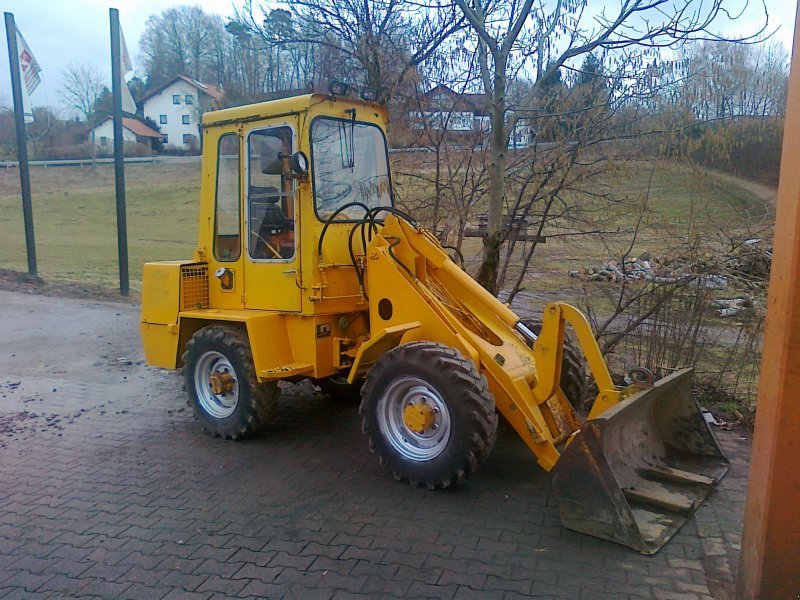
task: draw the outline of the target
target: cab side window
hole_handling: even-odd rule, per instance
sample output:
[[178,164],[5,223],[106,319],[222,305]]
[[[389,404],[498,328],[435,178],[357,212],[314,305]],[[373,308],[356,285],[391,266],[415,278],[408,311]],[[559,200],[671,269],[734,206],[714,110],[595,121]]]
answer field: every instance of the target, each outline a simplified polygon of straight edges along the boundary
[[295,242],[294,185],[287,159],[292,153],[292,130],[288,127],[277,127],[254,131],[248,137],[248,206],[249,254],[254,260],[291,260],[295,254]]
[[240,151],[239,138],[237,134],[229,133],[221,136],[218,144],[214,244],[214,254],[218,261],[234,261],[238,259],[241,251],[240,230]]

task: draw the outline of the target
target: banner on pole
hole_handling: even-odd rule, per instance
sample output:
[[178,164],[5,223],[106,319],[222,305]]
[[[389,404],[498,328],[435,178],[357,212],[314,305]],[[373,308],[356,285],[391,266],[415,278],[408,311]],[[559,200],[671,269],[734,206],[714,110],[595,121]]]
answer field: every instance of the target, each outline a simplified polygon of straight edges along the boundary
[[16,29],[17,41],[18,58],[22,84],[21,88],[23,101],[24,123],[29,124],[33,122],[33,115],[30,103],[30,96],[41,83],[41,68],[31,51],[20,31]]
[[122,106],[122,110],[127,113],[136,114],[137,108],[127,85],[125,77],[128,73],[133,72],[133,66],[127,48],[124,35],[120,26],[120,62]]

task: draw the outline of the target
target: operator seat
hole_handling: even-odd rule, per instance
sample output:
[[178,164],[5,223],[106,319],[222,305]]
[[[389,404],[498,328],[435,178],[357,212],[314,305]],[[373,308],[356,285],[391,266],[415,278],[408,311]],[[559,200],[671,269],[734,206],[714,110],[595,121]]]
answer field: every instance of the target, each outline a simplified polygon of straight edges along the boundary
[[260,224],[253,254],[254,258],[267,258],[276,259],[273,249],[279,253],[282,258],[290,258],[294,253],[294,243],[293,238],[294,222],[287,218],[280,206],[281,195],[279,190],[274,187],[268,187],[250,186],[250,199],[253,213],[250,220],[256,224],[260,218]]

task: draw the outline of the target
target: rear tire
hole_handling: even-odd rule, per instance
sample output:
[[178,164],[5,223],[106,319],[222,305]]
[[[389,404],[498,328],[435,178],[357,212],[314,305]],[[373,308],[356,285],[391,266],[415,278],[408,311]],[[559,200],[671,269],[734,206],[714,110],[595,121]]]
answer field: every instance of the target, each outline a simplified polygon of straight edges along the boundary
[[[571,339],[565,335],[562,358],[562,366],[559,384],[562,391],[574,409],[579,410],[583,407],[583,403],[587,393],[586,364]],[[537,319],[522,320],[525,326],[538,336],[542,329],[542,321]],[[528,346],[532,348],[533,344],[528,342]]]
[[252,436],[276,419],[280,392],[276,382],[258,383],[246,332],[239,328],[213,324],[197,331],[188,342],[183,358],[189,405],[204,431],[215,437],[234,440],[244,439]]
[[363,418],[363,432],[369,436],[370,450],[378,455],[382,467],[391,473],[397,481],[407,481],[414,486],[424,486],[430,489],[447,488],[461,481],[471,474],[486,460],[495,442],[498,419],[494,399],[483,376],[479,374],[474,364],[454,349],[433,342],[413,342],[393,349],[383,355],[370,370],[364,383],[360,411]]

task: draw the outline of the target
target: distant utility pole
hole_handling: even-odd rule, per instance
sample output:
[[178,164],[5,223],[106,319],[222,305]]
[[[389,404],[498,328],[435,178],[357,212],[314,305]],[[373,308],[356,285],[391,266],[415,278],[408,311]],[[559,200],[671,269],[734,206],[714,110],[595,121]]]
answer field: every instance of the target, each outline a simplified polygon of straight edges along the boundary
[[122,70],[119,17],[118,9],[109,8],[111,49],[114,151],[115,162],[116,202],[118,245],[119,277],[119,288],[122,296],[129,296],[129,281],[125,190],[124,167],[124,155],[122,97]]
[[18,166],[20,178],[27,256],[28,273],[33,276],[37,276],[37,265],[31,196],[30,179],[24,109],[23,94],[20,72],[20,57],[17,39],[17,32],[13,14],[4,12],[10,66],[16,131]]

